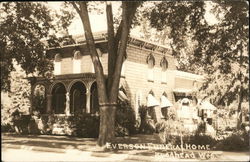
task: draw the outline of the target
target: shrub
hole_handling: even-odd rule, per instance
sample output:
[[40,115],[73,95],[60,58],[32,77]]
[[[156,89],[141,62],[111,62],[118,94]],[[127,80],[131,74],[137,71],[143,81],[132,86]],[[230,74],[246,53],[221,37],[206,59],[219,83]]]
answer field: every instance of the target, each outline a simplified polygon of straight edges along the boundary
[[8,123],[6,124],[1,124],[1,132],[14,132],[14,131],[13,127],[9,124]]
[[91,116],[91,114],[90,114],[84,113],[86,114],[80,114],[70,117],[66,120],[64,124],[65,124],[65,128],[67,132],[72,133],[72,135],[76,135],[77,137],[94,138],[98,137],[99,131],[99,125],[100,119],[99,121],[99,116]]
[[202,134],[194,134],[196,135],[191,135],[186,143],[198,145],[210,145],[210,148],[213,148],[217,142],[214,138],[208,135]]
[[240,131],[240,132],[233,133],[233,134],[226,138],[220,141],[215,147],[216,150],[229,151],[242,151],[249,150],[249,132],[243,131],[245,132]]
[[169,143],[174,145],[181,144],[181,136],[183,136],[188,134],[188,130],[184,128],[184,124],[183,126],[182,122],[175,120],[171,119],[166,121],[161,121],[156,124],[156,133],[159,133],[159,137],[161,138],[161,143]]
[[140,123],[139,130],[137,130],[141,133],[147,133],[151,134],[155,132],[156,126],[155,122],[151,119],[148,116],[148,112],[147,112],[148,110],[146,106],[141,106],[139,109],[140,117],[141,121]]
[[123,102],[119,100],[118,99],[118,103],[116,111],[115,126],[116,126],[115,130],[116,132],[114,133],[118,136],[122,136],[134,134],[137,132],[136,129],[136,124],[135,113],[131,106],[129,102]]
[[27,134],[29,130],[28,129],[29,124],[31,117],[30,115],[23,115],[22,112],[21,114],[17,108],[11,115],[11,117],[13,125],[14,128],[16,133],[23,134]]

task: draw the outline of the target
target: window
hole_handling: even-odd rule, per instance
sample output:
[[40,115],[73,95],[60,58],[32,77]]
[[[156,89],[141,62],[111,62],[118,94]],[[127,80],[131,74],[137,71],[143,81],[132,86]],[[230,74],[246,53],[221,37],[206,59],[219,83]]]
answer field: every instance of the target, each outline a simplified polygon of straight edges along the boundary
[[151,54],[153,53],[150,53],[147,58],[148,70],[148,81],[154,81],[154,68],[153,70],[155,63],[155,59],[153,55]]
[[81,73],[81,54],[79,50],[75,51],[74,50],[73,64],[73,73]]
[[161,69],[162,67],[161,76],[161,82],[163,83],[167,83],[167,73],[168,63],[165,57],[163,57],[160,63]]
[[61,73],[61,64],[62,58],[60,54],[56,54],[54,60],[54,75],[60,75]]

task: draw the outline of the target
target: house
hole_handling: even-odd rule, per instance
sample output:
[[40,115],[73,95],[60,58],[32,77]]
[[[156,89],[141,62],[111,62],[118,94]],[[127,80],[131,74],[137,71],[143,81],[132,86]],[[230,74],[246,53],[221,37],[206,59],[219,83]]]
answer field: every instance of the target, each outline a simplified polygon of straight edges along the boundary
[[[191,98],[192,94],[201,86],[203,80],[202,76],[176,70],[175,59],[171,54],[171,50],[164,46],[131,36],[129,39],[125,57],[123,62],[120,83],[119,99],[124,100],[129,100],[134,110],[136,118],[139,119],[139,107],[143,105],[152,108],[155,112],[155,120],[159,120],[166,115],[164,109],[174,105],[180,99],[186,97]],[[34,96],[34,90],[39,84],[44,87],[46,99],[46,105],[43,111],[43,115],[66,116],[72,116],[79,113],[89,113],[94,115],[98,114],[99,110],[97,92],[97,88],[93,64],[83,36],[74,37],[76,44],[65,45],[59,48],[51,48],[47,50],[47,57],[53,61],[54,65],[54,75],[45,78],[41,77],[30,77],[32,96]],[[98,54],[104,70],[104,74],[107,75],[108,68],[107,35],[104,33],[96,33],[94,37]]]

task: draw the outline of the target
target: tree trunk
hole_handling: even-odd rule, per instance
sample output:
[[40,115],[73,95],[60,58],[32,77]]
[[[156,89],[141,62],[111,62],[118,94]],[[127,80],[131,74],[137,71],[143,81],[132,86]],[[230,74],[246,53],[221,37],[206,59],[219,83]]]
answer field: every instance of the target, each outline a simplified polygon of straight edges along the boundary
[[101,146],[105,145],[107,143],[105,142],[110,142],[114,141],[115,133],[115,119],[116,105],[112,104],[108,104],[104,105],[100,105],[100,112],[102,115],[100,117],[100,127],[99,132],[98,145]]
[[126,51],[127,44],[130,26],[131,26],[133,16],[134,16],[136,9],[140,3],[136,2],[126,2],[122,2],[122,7],[123,11],[122,18],[119,28],[115,36],[114,37],[113,20],[112,9],[111,4],[107,3],[107,9],[108,37],[108,51],[109,55],[108,64],[108,88],[106,87],[104,75],[102,66],[99,59],[95,46],[94,38],[91,29],[90,24],[86,2],[70,2],[76,10],[80,16],[82,23],[84,27],[86,41],[91,57],[95,70],[98,92],[99,103],[100,107],[100,125],[98,143],[99,146],[102,146],[109,142],[113,141],[115,136],[115,120],[116,104],[118,96],[118,92],[120,77],[121,70],[124,54]]

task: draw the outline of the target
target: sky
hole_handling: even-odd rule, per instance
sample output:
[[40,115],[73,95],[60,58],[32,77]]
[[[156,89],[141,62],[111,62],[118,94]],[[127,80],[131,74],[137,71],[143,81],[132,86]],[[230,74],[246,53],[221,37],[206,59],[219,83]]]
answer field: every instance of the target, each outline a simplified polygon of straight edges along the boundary
[[[104,13],[100,15],[93,13],[91,13],[89,14],[91,26],[93,32],[103,31],[107,30],[106,17],[105,11]],[[75,17],[72,23],[69,27],[69,34],[72,35],[76,35],[83,34],[84,32],[80,17],[77,14],[77,17]],[[210,1],[206,1],[206,7],[207,11],[205,15],[205,17],[208,23],[211,25],[218,23],[218,21],[215,16],[211,13],[209,11],[212,7],[212,2]],[[61,6],[63,2],[48,2],[49,7],[58,11],[60,10],[60,6]],[[119,2],[115,1],[112,1],[113,12],[114,16],[117,12],[119,6]],[[137,36],[140,37],[138,28],[136,28],[131,30],[131,35]]]

